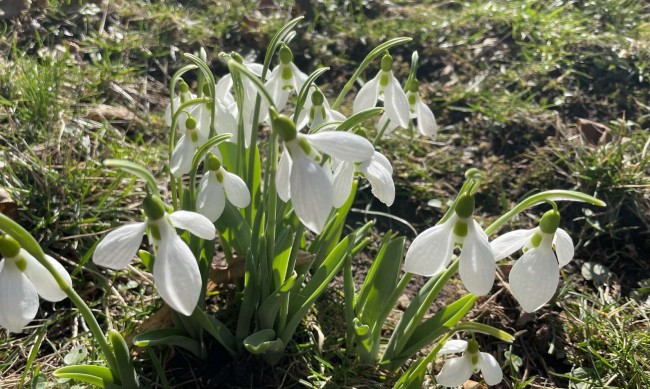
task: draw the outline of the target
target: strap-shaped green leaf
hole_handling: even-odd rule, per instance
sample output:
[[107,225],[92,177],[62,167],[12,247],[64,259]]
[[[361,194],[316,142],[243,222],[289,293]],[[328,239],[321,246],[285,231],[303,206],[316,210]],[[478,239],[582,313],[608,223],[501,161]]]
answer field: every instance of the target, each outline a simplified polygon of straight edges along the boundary
[[454,327],[467,313],[473,306],[478,297],[472,294],[468,294],[443,308],[431,317],[419,325],[408,340],[402,352],[390,362],[394,366],[399,365],[419,351],[424,347]]
[[104,388],[106,383],[113,383],[113,376],[110,369],[102,366],[88,365],[73,365],[60,368],[54,371],[54,376],[60,378],[73,379],[94,385],[100,388]]
[[199,343],[197,340],[187,337],[186,333],[179,329],[169,328],[171,329],[160,329],[149,331],[136,335],[133,339],[133,344],[139,347],[144,347],[164,345],[169,346],[176,346],[181,347],[191,352],[197,357],[201,355],[201,348]]
[[111,343],[120,376],[120,383],[126,388],[139,388],[140,386],[139,381],[132,362],[128,345],[122,336],[118,331],[111,329],[108,333],[108,337]]
[[301,285],[305,275],[298,276],[295,272],[292,276],[288,278],[284,284],[262,302],[258,311],[261,328],[272,328],[274,324],[278,310],[289,292],[295,287]]
[[225,348],[233,356],[237,356],[235,338],[227,326],[215,318],[209,315],[199,308],[197,306],[191,316],[191,319],[207,332]]

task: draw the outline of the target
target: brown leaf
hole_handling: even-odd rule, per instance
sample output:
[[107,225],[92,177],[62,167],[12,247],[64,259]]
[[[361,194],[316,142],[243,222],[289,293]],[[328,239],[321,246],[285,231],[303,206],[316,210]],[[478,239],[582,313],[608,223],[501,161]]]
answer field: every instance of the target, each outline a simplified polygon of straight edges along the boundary
[[17,215],[18,211],[18,207],[9,194],[4,189],[0,188],[0,212],[11,219],[15,219]]
[[577,122],[577,126],[578,130],[582,137],[587,143],[595,145],[602,144],[609,142],[613,140],[613,136],[611,130],[604,124],[593,121],[586,119],[578,118]]

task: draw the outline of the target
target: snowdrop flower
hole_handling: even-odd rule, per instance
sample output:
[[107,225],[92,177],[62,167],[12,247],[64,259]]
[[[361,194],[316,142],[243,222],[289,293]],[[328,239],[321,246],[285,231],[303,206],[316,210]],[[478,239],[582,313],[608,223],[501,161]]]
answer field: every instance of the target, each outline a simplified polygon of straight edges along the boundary
[[[242,119],[245,137],[244,141],[247,148],[250,141],[253,123],[253,118],[256,100],[259,93],[256,85],[246,76],[241,77],[243,88],[242,105],[241,112],[230,92],[233,86],[232,75],[228,74],[223,77],[216,85],[216,96],[223,96],[222,101],[225,107],[239,120],[239,115],[243,116]],[[256,76],[261,77],[263,69],[263,65],[255,63],[246,63],[241,56],[236,53],[232,53],[231,58],[243,65],[246,69]],[[261,123],[268,119],[268,104],[262,96],[259,113],[258,122]],[[237,119],[234,123],[238,123]],[[235,135],[238,132],[234,131]]]
[[385,156],[376,150],[371,158],[360,163],[345,162],[341,162],[336,169],[333,176],[334,200],[332,205],[336,208],[340,208],[347,200],[351,192],[355,171],[359,172],[367,179],[370,184],[373,195],[386,205],[391,207],[395,198],[395,186],[392,177],[393,170],[391,164]]
[[249,191],[244,181],[238,176],[227,171],[222,167],[220,159],[211,152],[206,159],[207,172],[203,176],[199,184],[199,191],[197,197],[197,210],[213,222],[217,220],[221,215],[225,207],[226,198],[235,206],[241,208],[247,207],[250,204],[251,198]]
[[283,43],[279,50],[280,63],[271,73],[265,84],[265,86],[274,100],[277,110],[280,111],[285,107],[289,96],[292,91],[298,93],[302,87],[308,76],[297,68],[293,61],[293,55],[290,49]]
[[524,253],[515,263],[510,271],[509,280],[512,293],[525,311],[532,312],[540,308],[550,300],[556,292],[559,281],[559,268],[569,263],[574,255],[574,246],[571,238],[565,230],[558,228],[560,220],[560,214],[555,210],[550,210],[543,215],[537,228],[528,230],[518,230],[507,233],[494,240],[491,244],[495,257],[497,261],[506,257],[518,250],[523,249]]
[[381,61],[381,69],[378,74],[361,88],[356,97],[353,106],[353,113],[355,114],[366,109],[376,106],[377,100],[383,100],[385,112],[387,117],[391,121],[391,125],[406,128],[408,124],[409,114],[409,106],[407,98],[400,85],[393,75],[392,70],[392,58],[389,54],[385,54]]
[[451,260],[455,245],[460,245],[459,268],[461,279],[468,291],[477,295],[485,295],[490,291],[495,277],[496,267],[493,254],[486,235],[480,226],[472,217],[474,209],[474,196],[466,194],[461,194],[458,200],[453,214],[447,221],[426,230],[416,237],[407,251],[405,262],[405,271],[425,276],[432,276],[444,270]]
[[153,269],[154,283],[163,300],[175,310],[187,316],[191,315],[195,308],[201,293],[202,282],[198,264],[192,252],[185,242],[177,234],[175,228],[185,229],[200,238],[208,240],[214,239],[216,235],[215,227],[210,220],[198,213],[181,210],[168,214],[165,206],[159,197],[150,195],[145,198],[143,205],[146,218],[144,222],[125,225],[110,232],[97,246],[93,255],[93,260],[96,264],[113,269],[121,269],[127,266],[138,250],[142,242],[142,236],[146,233],[156,249],[156,254]]
[[[5,234],[0,237],[0,255],[4,258],[0,262],[0,325],[10,332],[21,332],[26,325],[36,316],[39,304],[39,295],[46,300],[54,302],[62,300],[67,296],[52,274],[35,258],[20,246],[20,244],[10,236]],[[51,257],[46,255],[46,259],[56,270],[58,274],[67,284],[71,286],[71,278],[62,265]]]
[[407,83],[407,88],[406,95],[408,102],[410,119],[416,119],[417,123],[416,127],[419,133],[424,136],[428,136],[432,137],[436,135],[437,129],[437,124],[434,115],[429,107],[421,100],[418,88],[418,84],[417,80],[413,79]]
[[306,126],[313,128],[325,122],[338,121],[343,121],[346,119],[344,115],[337,111],[330,108],[328,103],[320,89],[314,86],[314,89],[310,91],[310,94],[306,100],[302,110],[299,114],[296,125],[297,130],[300,130]]
[[195,151],[207,141],[208,135],[205,129],[197,128],[197,121],[190,115],[185,121],[186,132],[179,140],[174,149],[170,161],[170,171],[175,177],[179,177],[190,172]]
[[475,339],[469,341],[459,340],[448,340],[437,355],[443,355],[455,353],[462,353],[462,357],[457,357],[447,360],[440,372],[436,377],[436,382],[440,385],[448,387],[457,387],[464,384],[471,377],[472,373],[476,373],[481,372],[485,381],[489,385],[495,385],[501,382],[503,377],[502,371],[497,361],[491,354],[483,352],[479,352],[479,346]]
[[325,153],[339,160],[351,162],[360,162],[370,159],[374,153],[374,148],[368,140],[360,136],[345,132],[329,131],[312,134],[301,134],[297,132],[295,125],[291,119],[284,115],[280,115],[273,111],[272,116],[273,129],[284,142],[284,149],[281,156],[275,180],[278,195],[283,202],[292,201],[296,215],[305,226],[316,233],[320,233],[324,227],[333,204],[333,192],[329,167],[324,168],[318,163],[322,160],[320,153]]

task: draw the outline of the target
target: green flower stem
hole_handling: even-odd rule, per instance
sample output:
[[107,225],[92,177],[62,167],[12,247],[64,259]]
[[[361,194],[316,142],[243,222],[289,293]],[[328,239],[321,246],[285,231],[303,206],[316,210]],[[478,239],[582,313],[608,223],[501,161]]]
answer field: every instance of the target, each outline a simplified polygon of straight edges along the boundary
[[183,74],[187,72],[199,68],[195,65],[190,64],[183,67],[176,72],[173,76],[170,82],[170,108],[171,112],[175,112],[174,106],[175,92],[176,86],[178,82],[181,78]]
[[375,147],[385,132],[390,122],[390,119],[387,119],[385,124],[382,127],[379,132],[374,139],[372,144],[374,145]]
[[455,331],[449,331],[436,345],[436,346],[424,359],[420,359],[416,364],[414,368],[410,369],[396,384],[393,389],[409,388],[411,383],[410,381],[414,378],[421,376],[428,365],[433,361],[444,345],[451,337]]
[[[215,90],[215,86],[216,82],[214,76],[206,63],[200,58],[192,54],[186,53],[183,55],[187,59],[193,62],[201,71],[201,72],[208,81],[208,86],[210,93],[210,97],[216,101]],[[211,107],[210,127],[209,134],[209,138],[210,138],[216,135],[215,122],[214,124],[216,109],[216,104],[214,101]]]
[[[396,348],[396,355],[404,349],[406,343],[420,324],[422,319],[430,307],[433,301],[437,296],[442,288],[446,285],[450,278],[457,272],[459,265],[459,261],[457,257],[439,277],[436,281],[434,286],[420,306],[416,313],[404,330],[403,333],[397,341]],[[410,273],[406,273],[405,277],[409,274]]]
[[509,211],[500,217],[484,230],[488,236],[497,231],[502,226],[516,215],[528,208],[536,205],[550,201],[570,201],[583,202],[602,207],[606,206],[606,203],[596,198],[579,192],[567,190],[550,190],[530,196],[522,201]]
[[378,56],[383,54],[387,50],[392,47],[412,41],[412,38],[406,37],[398,37],[400,38],[395,38],[381,44],[371,51],[365,58],[350,79],[345,85],[336,100],[331,106],[332,109],[337,109],[342,103],[345,97],[354,84],[356,80],[370,63]]

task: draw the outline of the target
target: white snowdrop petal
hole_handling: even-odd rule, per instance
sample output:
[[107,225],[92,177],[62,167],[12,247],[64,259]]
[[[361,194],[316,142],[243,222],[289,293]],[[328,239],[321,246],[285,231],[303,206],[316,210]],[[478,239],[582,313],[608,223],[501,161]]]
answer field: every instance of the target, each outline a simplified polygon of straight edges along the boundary
[[180,138],[173,151],[170,161],[170,170],[175,177],[179,177],[190,172],[195,149],[193,142],[189,139],[188,135],[185,135]]
[[227,104],[230,96],[231,97],[230,90],[233,84],[231,75],[229,74],[221,78],[215,85],[215,95],[217,99],[222,101]]
[[388,114],[384,111],[379,120],[376,127],[378,131],[382,131],[383,128],[383,134],[383,135],[387,135],[391,133],[397,128],[398,128],[398,123],[392,120],[389,120]]
[[568,233],[564,230],[559,227],[556,231],[553,241],[555,248],[560,268],[566,265],[573,259],[574,255],[574,247],[572,239]]
[[528,250],[513,266],[510,272],[509,281],[512,293],[516,299],[521,305],[526,312],[534,312],[548,302],[556,292],[559,281],[559,267],[555,256],[551,248],[546,246],[543,241],[538,247]]
[[394,77],[391,72],[389,76],[389,82],[385,90],[385,95],[384,106],[387,115],[390,120],[400,127],[405,128],[408,126],[409,114],[409,106],[406,96],[398,82]]
[[296,94],[298,94],[303,86],[305,82],[308,77],[308,75],[303,72],[292,62],[288,65],[290,65],[292,71],[293,79],[294,86]]
[[261,77],[263,70],[263,65],[258,63],[246,63],[245,66],[247,69],[255,75],[259,77]]
[[318,150],[335,158],[346,161],[357,162],[361,162],[372,158],[375,151],[373,145],[366,139],[358,135],[346,132],[332,131],[323,131],[312,134],[299,135],[305,138]]
[[291,158],[286,148],[281,154],[275,179],[276,181],[276,187],[277,193],[280,199],[285,203],[289,201],[290,197],[290,176],[292,164]]
[[473,367],[470,354],[464,354],[463,356],[447,360],[440,372],[436,377],[436,382],[440,385],[448,387],[456,387],[465,383],[471,376],[473,371]]
[[93,261],[95,264],[113,269],[120,269],[125,268],[136,254],[142,243],[143,236],[146,230],[145,222],[132,224],[122,226],[108,233],[101,242],[97,245],[93,254]]
[[393,204],[395,197],[395,188],[392,176],[392,168],[386,169],[382,156],[386,163],[387,161],[380,153],[376,152],[369,164],[363,163],[360,167],[371,185],[372,193],[387,206],[391,206]]
[[191,251],[182,239],[170,228],[161,228],[162,237],[154,264],[153,273],[155,287],[165,302],[173,309],[187,316],[191,315],[197,305],[201,292],[202,282],[198,264]]
[[524,247],[526,243],[530,241],[535,232],[535,229],[522,229],[518,230],[512,231],[500,236],[491,242],[490,245],[493,251],[495,258],[495,262],[505,258]]
[[480,352],[478,358],[478,365],[481,372],[485,381],[489,385],[496,385],[502,381],[503,377],[503,373],[500,366],[495,358],[490,353]]
[[215,129],[218,134],[232,134],[228,141],[237,143],[237,122],[233,112],[224,105],[218,102],[216,103],[215,110]]
[[216,229],[214,225],[210,220],[200,213],[182,210],[178,210],[169,215],[172,225],[177,228],[183,229],[202,239],[209,240],[215,239],[216,235]]
[[335,208],[339,208],[345,204],[350,195],[354,178],[354,171],[355,171],[353,163],[349,162],[341,162],[335,170],[332,184],[333,190],[333,205]]
[[221,172],[223,175],[223,185],[229,202],[239,208],[245,208],[250,204],[251,196],[249,191],[244,181],[238,176],[229,172],[222,168]]
[[[67,297],[56,281],[53,275],[40,263],[33,256],[23,249],[21,249],[21,256],[26,260],[27,264],[24,273],[32,283],[41,297],[46,300],[55,302],[60,301]],[[52,257],[46,255],[45,258],[56,270],[59,276],[65,279],[68,285],[72,285],[71,277],[62,265]]]
[[[167,105],[167,106],[164,113],[164,118],[165,122],[168,127],[171,127],[172,121],[172,105],[171,103]],[[181,104],[181,100],[180,96],[176,96],[173,100],[174,110],[176,111]]]
[[459,274],[464,285],[469,292],[478,295],[483,295],[488,294],[493,285],[496,272],[496,266],[491,248],[487,240],[477,231],[477,227],[472,223],[468,230],[468,234],[464,240],[459,259]]
[[199,185],[199,191],[197,197],[197,211],[208,218],[210,221],[215,222],[223,213],[225,206],[225,193],[222,186],[213,175],[213,173],[209,173],[204,175]]
[[417,128],[419,133],[424,136],[428,136],[432,137],[436,135],[438,126],[437,125],[434,114],[431,110],[418,96],[417,101]]
[[326,224],[331,208],[333,201],[331,182],[319,164],[304,155],[297,154],[294,158],[290,176],[291,198],[296,214],[303,224],[312,231],[316,233],[320,233]]
[[365,83],[359,91],[354,101],[353,106],[353,113],[355,114],[360,112],[369,108],[375,107],[378,99],[379,89],[379,77],[381,72],[379,72],[373,79]]
[[448,265],[453,253],[453,223],[455,219],[453,217],[444,223],[433,227],[426,230],[417,236],[411,244],[407,252],[404,264],[404,271],[430,277],[440,272]]
[[5,259],[3,268],[0,272],[0,326],[4,327],[10,332],[21,332],[30,321],[33,320],[37,312],[39,304],[37,291],[33,285],[29,280],[18,268],[13,260]]
[[437,355],[443,355],[456,353],[460,353],[464,352],[467,348],[468,342],[464,340],[451,339],[446,342],[440,350]]

